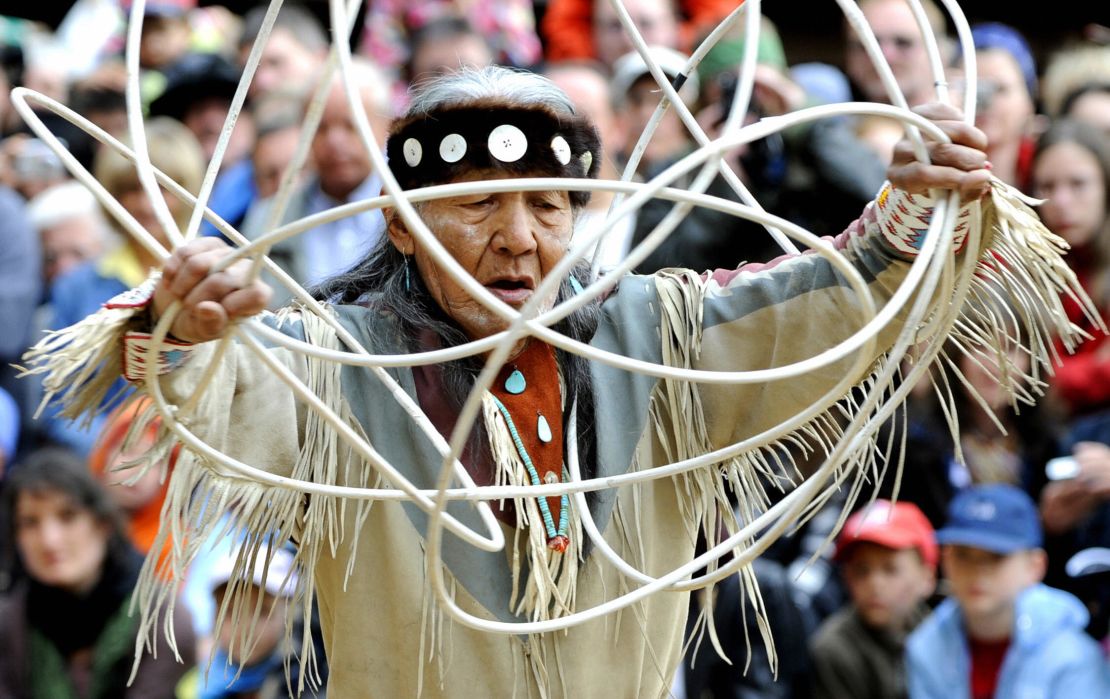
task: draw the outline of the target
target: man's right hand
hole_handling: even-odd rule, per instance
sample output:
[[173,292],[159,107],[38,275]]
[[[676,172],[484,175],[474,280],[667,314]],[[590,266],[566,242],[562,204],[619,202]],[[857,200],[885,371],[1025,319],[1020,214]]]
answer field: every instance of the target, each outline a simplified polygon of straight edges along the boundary
[[155,322],[174,301],[181,301],[182,305],[169,332],[179,340],[197,343],[221,338],[236,320],[254,315],[264,310],[273,292],[269,286],[258,280],[248,283],[251,260],[241,259],[222,271],[213,273],[212,268],[232,250],[219,238],[205,237],[194,240],[175,251],[167,260],[163,268],[161,279],[155,290],[152,305],[152,315]]

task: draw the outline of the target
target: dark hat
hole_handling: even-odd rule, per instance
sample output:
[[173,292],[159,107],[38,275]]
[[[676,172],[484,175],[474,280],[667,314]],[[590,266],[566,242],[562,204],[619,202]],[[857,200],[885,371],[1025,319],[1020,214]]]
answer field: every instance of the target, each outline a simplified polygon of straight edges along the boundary
[[1006,554],[1042,547],[1043,536],[1038,512],[1036,506],[1028,494],[1013,485],[1005,484],[989,484],[968,487],[957,494],[949,504],[947,524],[937,532],[937,540],[941,545],[950,544],[963,545],[1000,554]]
[[224,97],[229,100],[233,97],[241,76],[240,70],[219,54],[205,53],[188,53],[165,71],[166,88],[150,105],[150,116],[169,116],[181,121],[189,107],[200,100],[212,97]]

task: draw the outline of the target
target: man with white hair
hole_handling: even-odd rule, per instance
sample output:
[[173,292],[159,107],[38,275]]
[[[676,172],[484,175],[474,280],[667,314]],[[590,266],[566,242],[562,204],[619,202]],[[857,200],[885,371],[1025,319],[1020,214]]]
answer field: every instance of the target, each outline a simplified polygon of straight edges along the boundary
[[28,206],[28,217],[33,228],[38,232],[43,254],[43,278],[46,284],[83,262],[97,258],[111,245],[113,236],[93,195],[85,186],[76,181],[70,180],[46,190],[32,199]]
[[[373,172],[370,157],[361,139],[338,74],[334,79],[321,120],[312,141],[311,154],[316,171],[291,197],[281,222],[285,223],[350,202],[376,197],[381,191],[381,178]],[[354,215],[321,225],[275,246],[270,253],[272,258],[303,285],[313,285],[350,267],[375,245],[384,232],[384,221],[379,210]],[[388,81],[371,63],[356,59],[350,72],[376,140],[385,136],[389,122]],[[243,226],[243,234],[252,239],[266,232],[274,199],[261,202],[249,212]],[[275,298],[276,303],[284,302],[285,298]]]

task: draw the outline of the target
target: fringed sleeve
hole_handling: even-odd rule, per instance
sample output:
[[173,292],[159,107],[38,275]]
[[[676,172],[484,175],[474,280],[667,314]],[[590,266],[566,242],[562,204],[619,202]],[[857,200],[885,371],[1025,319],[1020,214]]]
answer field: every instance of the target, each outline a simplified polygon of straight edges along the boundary
[[[921,327],[915,329],[915,344],[928,340],[939,319],[955,318],[948,346],[999,358],[1004,383],[1015,403],[1032,401],[1044,391],[1043,373],[1050,372],[1054,338],[1073,348],[1083,333],[1068,320],[1060,296],[1072,296],[1092,315],[1094,310],[1062,257],[1067,245],[1043,226],[1020,194],[996,180],[988,198],[962,207],[958,215],[953,253],[978,257],[965,306],[954,305],[951,288],[938,290]],[[857,294],[825,258],[808,252],[734,270],[721,270],[703,275],[676,271],[659,275],[656,281],[661,310],[664,361],[671,365],[718,371],[758,370],[784,366],[820,354],[858,330],[865,320]],[[672,461],[697,456],[765,432],[811,407],[848,375],[855,355],[823,368],[779,381],[736,385],[701,384],[663,379],[653,396],[652,411],[656,438]],[[677,485],[690,527],[713,539],[723,531],[737,532],[734,504],[743,523],[750,522],[770,506],[769,487],[786,492],[802,479],[795,454],[824,456],[846,438],[843,427],[860,412],[859,389],[829,399],[821,412],[774,442],[749,450],[712,469],[699,469],[679,477]],[[859,220],[833,242],[863,276],[880,309],[903,282],[929,223],[933,204],[927,197],[907,195],[887,185]],[[848,484],[844,507],[850,507],[864,482],[874,482],[889,462],[900,464],[900,456],[870,439],[857,441],[839,467]],[[884,396],[870,411],[871,416],[887,403],[894,384],[877,385],[878,370],[893,359],[885,355],[904,328],[909,303],[878,336],[874,355],[867,358],[863,374],[850,377],[855,386]],[[1010,360],[1016,350],[1030,360],[1024,369]],[[815,501],[821,504],[840,487],[833,483]],[[979,249],[965,250],[968,239],[978,239]],[[954,364],[942,353],[935,361]],[[752,585],[746,594],[759,596]],[[976,227],[980,236],[967,236]]]
[[[313,590],[312,561],[342,536],[336,515],[337,499],[327,496],[308,498],[293,485],[296,480],[328,485],[338,483],[341,445],[320,416],[300,405],[290,388],[247,347],[236,342],[189,345],[169,341],[158,352],[158,386],[169,408],[163,415],[153,401],[135,421],[129,435],[142,435],[150,421],[159,421],[157,442],[137,468],[160,462],[179,443],[183,444],[174,468],[153,551],[162,551],[168,538],[172,543],[169,555],[147,557],[133,603],[141,613],[140,652],[154,647],[156,634],[163,630],[176,650],[172,627],[158,624],[175,605],[174,582],[183,580],[194,560],[214,538],[230,537],[237,545],[238,558],[226,598],[232,601],[220,610],[217,625],[226,621],[248,628],[256,610],[242,603],[250,598],[241,594],[258,557],[268,560],[278,545],[290,540],[297,542],[295,600],[301,603],[308,629]],[[27,373],[43,374],[47,397],[62,404],[63,414],[76,420],[99,409],[106,390],[122,374],[137,382],[136,396],[153,397],[152,387],[142,381],[150,328],[145,307],[151,283],[77,324],[50,335],[26,354]],[[352,417],[339,393],[340,364],[313,359],[282,349],[269,348],[272,355],[348,423]],[[263,321],[291,336],[334,350],[340,346],[333,331],[319,317],[293,312],[282,317],[267,315]],[[301,680],[314,676],[311,640],[307,635],[297,655],[308,665]]]

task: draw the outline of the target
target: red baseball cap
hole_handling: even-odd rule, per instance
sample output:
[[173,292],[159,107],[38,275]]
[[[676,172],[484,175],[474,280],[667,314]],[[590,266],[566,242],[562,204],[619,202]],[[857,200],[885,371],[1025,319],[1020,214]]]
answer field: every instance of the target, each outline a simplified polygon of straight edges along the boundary
[[894,503],[880,499],[848,518],[836,542],[835,559],[840,560],[847,549],[860,542],[867,542],[893,549],[916,548],[927,565],[935,568],[938,561],[938,548],[933,527],[917,506],[907,502]]

